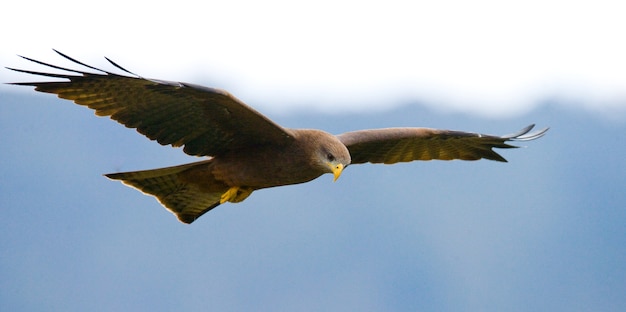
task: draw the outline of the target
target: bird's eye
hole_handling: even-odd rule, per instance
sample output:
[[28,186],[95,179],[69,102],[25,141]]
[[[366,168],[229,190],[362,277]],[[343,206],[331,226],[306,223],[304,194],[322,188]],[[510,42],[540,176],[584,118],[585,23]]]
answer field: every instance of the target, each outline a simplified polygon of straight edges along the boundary
[[328,160],[332,162],[333,161],[335,161],[335,156],[330,153],[328,153],[326,157],[327,157]]

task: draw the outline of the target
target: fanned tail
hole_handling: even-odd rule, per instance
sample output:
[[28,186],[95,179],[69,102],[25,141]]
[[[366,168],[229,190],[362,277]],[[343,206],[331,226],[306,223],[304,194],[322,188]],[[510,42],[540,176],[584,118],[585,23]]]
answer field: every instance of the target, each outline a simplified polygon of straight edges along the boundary
[[220,205],[220,198],[223,192],[212,192],[201,189],[199,185],[191,183],[182,178],[181,174],[187,170],[199,165],[204,165],[212,160],[206,160],[198,162],[177,166],[149,170],[108,174],[104,175],[108,178],[116,180],[120,180],[125,184],[134,188],[146,194],[153,196],[182,222],[189,224],[208,211]]

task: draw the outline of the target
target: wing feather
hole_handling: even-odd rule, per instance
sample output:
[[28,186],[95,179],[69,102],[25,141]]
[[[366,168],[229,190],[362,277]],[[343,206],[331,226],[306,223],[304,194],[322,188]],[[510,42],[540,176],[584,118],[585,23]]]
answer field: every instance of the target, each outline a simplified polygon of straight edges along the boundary
[[495,148],[513,148],[517,147],[506,143],[510,141],[525,141],[537,139],[545,134],[548,128],[530,133],[535,125],[530,125],[516,133],[503,136],[488,135],[466,132],[425,128],[390,128],[363,130],[344,133],[337,136],[341,142],[345,144],[350,152],[353,164],[364,163],[382,163],[389,164],[419,160],[451,160],[455,159],[468,160],[488,159],[497,161],[506,162],[504,158],[492,149]]
[[60,74],[9,68],[16,71],[41,76],[66,79],[66,81],[26,82],[13,84],[32,86],[38,91],[56,94],[61,98],[70,100],[95,110],[97,116],[107,116],[130,128],[136,128],[138,132],[163,145],[184,146],[184,153],[199,156],[213,156],[253,145],[275,144],[280,145],[290,142],[293,138],[290,131],[280,126],[225,91],[191,84],[142,78],[125,69],[107,58],[114,67],[134,76],[126,76],[103,70],[82,63],[55,50],[60,55],[73,62],[99,72],[94,73],[65,68],[24,57],[31,62],[67,72]]

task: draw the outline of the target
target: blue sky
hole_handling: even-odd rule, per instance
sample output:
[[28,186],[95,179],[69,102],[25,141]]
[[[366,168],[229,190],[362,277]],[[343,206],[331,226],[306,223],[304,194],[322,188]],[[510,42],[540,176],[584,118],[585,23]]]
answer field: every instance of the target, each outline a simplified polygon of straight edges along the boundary
[[[510,162],[424,162],[389,166],[351,165],[335,184],[329,175],[307,184],[258,191],[241,204],[220,206],[189,226],[180,223],[153,199],[101,176],[105,173],[169,166],[197,160],[176,149],[161,146],[84,108],[28,88],[0,85],[0,157],[0,206],[4,214],[0,224],[0,311],[170,310],[267,311],[285,310],[442,311],[476,310],[487,311],[622,311],[626,306],[626,196],[622,190],[626,182],[625,62],[623,40],[615,40],[625,26],[617,2],[524,2],[508,5],[480,0],[471,7],[452,1],[436,5],[389,3],[382,7],[366,3],[333,2],[310,5],[268,2],[263,6],[235,1],[231,4],[178,2],[177,7],[110,2],[104,7],[61,1],[11,5],[16,12],[0,22],[9,31],[0,59],[3,66],[39,69],[16,57],[15,53],[67,66],[50,48],[55,48],[89,64],[111,69],[101,56],[108,56],[130,70],[151,78],[178,80],[224,88],[285,126],[321,128],[334,133],[357,129],[396,126],[422,126],[505,134],[531,123],[552,127],[548,135],[521,148],[501,152]],[[0,82],[24,81],[32,78],[0,69]]]
[[499,120],[433,112],[417,103],[379,114],[358,114],[350,118],[311,113],[274,119],[285,125],[317,126],[334,132],[392,125],[425,125],[508,133],[531,121],[552,127],[548,135],[519,149],[502,151],[510,163],[441,161],[393,165],[357,165],[349,167],[335,184],[328,175],[306,184],[258,191],[243,203],[219,207],[189,226],[179,222],[152,198],[103,177],[102,173],[168,166],[195,160],[176,149],[161,146],[105,118],[97,118],[89,110],[44,94],[2,94],[0,126],[2,148],[0,246],[3,251],[0,261],[0,305],[3,310],[49,311],[120,310],[228,310],[232,311],[321,310],[525,311],[529,310],[620,311],[626,306],[623,295],[626,290],[626,238],[625,153],[626,125],[550,104],[523,116]]

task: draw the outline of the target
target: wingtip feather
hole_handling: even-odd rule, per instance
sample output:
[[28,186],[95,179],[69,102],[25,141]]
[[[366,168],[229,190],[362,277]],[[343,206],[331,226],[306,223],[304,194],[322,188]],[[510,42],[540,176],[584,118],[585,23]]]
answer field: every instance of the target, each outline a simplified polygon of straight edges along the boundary
[[119,69],[129,74],[133,75],[137,77],[141,77],[140,76],[126,69],[110,59],[111,58],[105,57],[106,60],[114,66]]
[[545,135],[550,128],[548,127],[542,129],[534,132],[529,132],[535,127],[535,123],[528,126],[515,133],[503,136],[501,137],[507,140],[516,141],[528,141],[537,139]]

